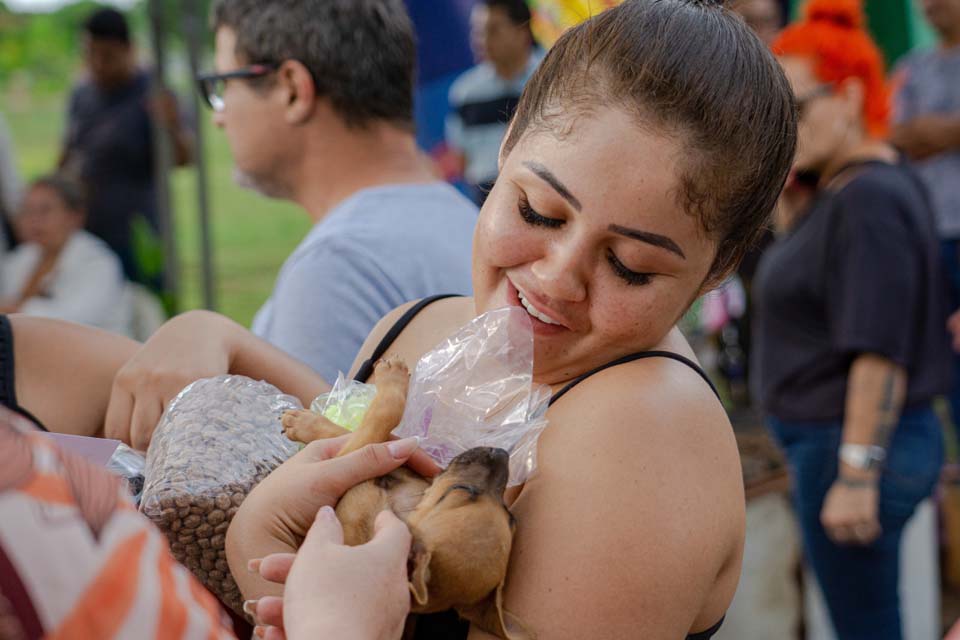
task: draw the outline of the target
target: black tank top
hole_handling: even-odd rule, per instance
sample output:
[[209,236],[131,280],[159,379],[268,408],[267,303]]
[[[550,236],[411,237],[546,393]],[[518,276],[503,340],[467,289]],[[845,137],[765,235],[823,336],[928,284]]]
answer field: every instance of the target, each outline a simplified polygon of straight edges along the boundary
[[[469,623],[460,619],[454,610],[444,612],[418,616],[414,640],[466,640],[469,630]],[[456,296],[456,294],[443,294],[422,299],[403,314],[385,335],[369,358],[363,362],[355,377],[358,382],[366,382],[372,374],[375,363],[381,358],[414,317],[425,307],[439,300]],[[715,386],[706,374],[696,363],[681,355],[672,352],[655,350],[630,354],[602,365],[575,378],[552,396],[548,405],[553,404],[580,382],[605,369],[636,360],[654,357],[668,358],[679,362],[691,368],[704,380],[719,399],[719,394]],[[723,622],[722,618],[718,623],[706,630],[686,636],[686,640],[708,640],[717,633]]]

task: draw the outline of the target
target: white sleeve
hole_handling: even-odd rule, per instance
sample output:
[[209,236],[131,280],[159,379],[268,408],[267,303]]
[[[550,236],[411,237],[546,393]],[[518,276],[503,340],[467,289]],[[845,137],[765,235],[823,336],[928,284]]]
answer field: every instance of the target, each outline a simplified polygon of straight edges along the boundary
[[56,277],[45,296],[30,298],[21,305],[20,311],[26,314],[55,318],[101,327],[113,326],[112,318],[118,313],[125,313],[121,306],[127,304],[124,279],[119,261],[113,254],[106,251],[90,250],[77,257],[65,261],[59,265]]

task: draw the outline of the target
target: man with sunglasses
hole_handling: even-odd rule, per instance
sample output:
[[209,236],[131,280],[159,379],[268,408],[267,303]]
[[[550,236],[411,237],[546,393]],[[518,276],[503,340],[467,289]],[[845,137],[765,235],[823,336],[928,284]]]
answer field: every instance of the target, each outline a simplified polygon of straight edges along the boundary
[[477,207],[450,186],[438,180],[415,142],[413,119],[413,84],[416,49],[412,24],[401,0],[219,0],[212,10],[216,35],[215,72],[198,77],[199,86],[231,148],[239,182],[272,197],[288,199],[299,204],[316,224],[281,268],[272,295],[254,319],[252,332],[299,358],[332,382],[339,371],[347,372],[368,333],[385,313],[405,302],[440,293],[470,293],[470,250]]

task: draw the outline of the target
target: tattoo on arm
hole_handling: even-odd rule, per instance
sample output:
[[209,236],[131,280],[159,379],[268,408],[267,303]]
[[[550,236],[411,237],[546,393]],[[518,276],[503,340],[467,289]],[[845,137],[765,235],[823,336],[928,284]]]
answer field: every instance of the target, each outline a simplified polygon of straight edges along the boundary
[[879,408],[879,422],[874,437],[874,445],[884,448],[889,444],[889,440],[896,425],[899,417],[902,401],[897,398],[896,388],[897,384],[897,371],[889,371],[884,382],[884,389]]

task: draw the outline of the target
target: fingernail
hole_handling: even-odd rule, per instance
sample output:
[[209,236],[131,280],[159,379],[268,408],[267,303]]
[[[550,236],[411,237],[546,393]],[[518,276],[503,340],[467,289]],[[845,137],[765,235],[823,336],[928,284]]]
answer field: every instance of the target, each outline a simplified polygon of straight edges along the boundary
[[323,506],[318,513],[318,518],[322,517],[328,520],[332,520],[336,518],[335,512],[333,508],[329,506]]
[[251,599],[243,602],[242,608],[243,612],[252,617],[252,618],[256,618],[256,609],[258,601],[257,599]]
[[393,458],[398,459],[404,459],[410,456],[420,445],[420,436],[414,436],[399,440],[393,441],[387,443],[387,448]]
[[247,566],[247,570],[252,573],[259,573],[259,570],[262,559],[252,559],[248,561]]
[[266,627],[258,625],[254,627],[254,635],[260,638],[264,638],[266,634]]

